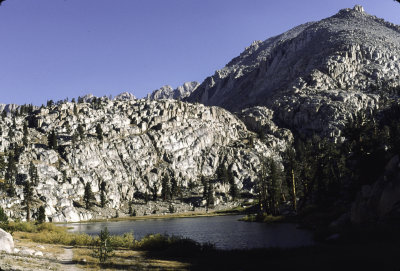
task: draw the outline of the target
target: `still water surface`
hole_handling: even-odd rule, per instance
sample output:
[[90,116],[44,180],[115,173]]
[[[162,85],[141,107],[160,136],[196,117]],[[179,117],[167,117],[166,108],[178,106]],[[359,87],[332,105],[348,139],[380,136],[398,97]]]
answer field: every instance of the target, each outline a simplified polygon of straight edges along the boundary
[[217,248],[224,249],[263,248],[268,247],[290,247],[307,246],[313,244],[311,232],[303,230],[297,229],[295,224],[290,224],[286,223],[280,224],[253,223],[238,221],[243,216],[239,215],[232,215],[228,216],[205,217],[187,218],[155,219],[129,221],[109,222],[79,223],[75,223],[65,224],[69,227],[73,227],[72,232],[84,232],[91,235],[98,235],[103,228],[107,227],[111,234],[121,234],[129,232],[133,232],[136,239],[140,239],[147,234],[156,233],[161,233],[171,235],[176,235],[190,238],[201,243],[210,242],[215,244]]

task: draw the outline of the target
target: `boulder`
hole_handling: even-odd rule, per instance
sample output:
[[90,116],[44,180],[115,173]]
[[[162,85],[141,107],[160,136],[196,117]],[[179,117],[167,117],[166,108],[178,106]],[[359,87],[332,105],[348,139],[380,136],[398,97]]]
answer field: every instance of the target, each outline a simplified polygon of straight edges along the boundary
[[13,253],[14,249],[14,243],[13,238],[10,233],[7,232],[1,229],[0,230],[0,251],[4,251],[7,253]]

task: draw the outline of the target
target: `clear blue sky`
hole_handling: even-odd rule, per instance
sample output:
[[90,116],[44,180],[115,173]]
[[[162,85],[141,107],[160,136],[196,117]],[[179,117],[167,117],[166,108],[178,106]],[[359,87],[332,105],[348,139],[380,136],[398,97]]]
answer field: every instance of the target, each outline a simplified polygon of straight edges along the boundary
[[352,7],[357,3],[362,4],[367,12],[400,25],[400,5],[392,0],[333,0],[303,0],[272,1],[266,0],[6,0],[0,7],[0,103],[31,103],[39,105],[50,99],[56,100],[81,96],[90,92],[96,96],[115,95],[127,90],[138,97],[143,97],[149,92],[166,84],[176,87],[186,81],[201,81],[222,67],[241,52],[254,40],[264,40],[305,22],[317,20],[333,15],[341,8]]

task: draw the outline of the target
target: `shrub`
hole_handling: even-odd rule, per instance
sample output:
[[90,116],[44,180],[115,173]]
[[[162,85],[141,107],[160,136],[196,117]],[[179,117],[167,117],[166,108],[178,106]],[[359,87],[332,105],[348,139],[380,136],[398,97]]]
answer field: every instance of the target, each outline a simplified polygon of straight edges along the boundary
[[0,208],[0,228],[6,228],[8,224],[8,217],[5,212],[3,208],[1,206]]
[[152,251],[163,251],[165,254],[173,256],[173,255],[186,256],[191,256],[207,251],[215,250],[215,246],[210,243],[201,244],[191,239],[177,236],[171,236],[159,234],[152,234],[146,236],[141,240],[135,243],[135,249],[141,250]]

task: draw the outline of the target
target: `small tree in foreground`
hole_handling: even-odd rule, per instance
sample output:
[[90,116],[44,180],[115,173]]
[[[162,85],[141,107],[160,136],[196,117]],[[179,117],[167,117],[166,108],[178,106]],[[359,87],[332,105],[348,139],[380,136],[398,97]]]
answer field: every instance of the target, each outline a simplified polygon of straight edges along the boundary
[[110,235],[108,230],[106,226],[103,231],[101,231],[96,243],[96,247],[94,252],[95,258],[96,256],[99,260],[101,264],[102,263],[106,262],[108,258],[113,255],[112,254],[113,248],[110,241]]

